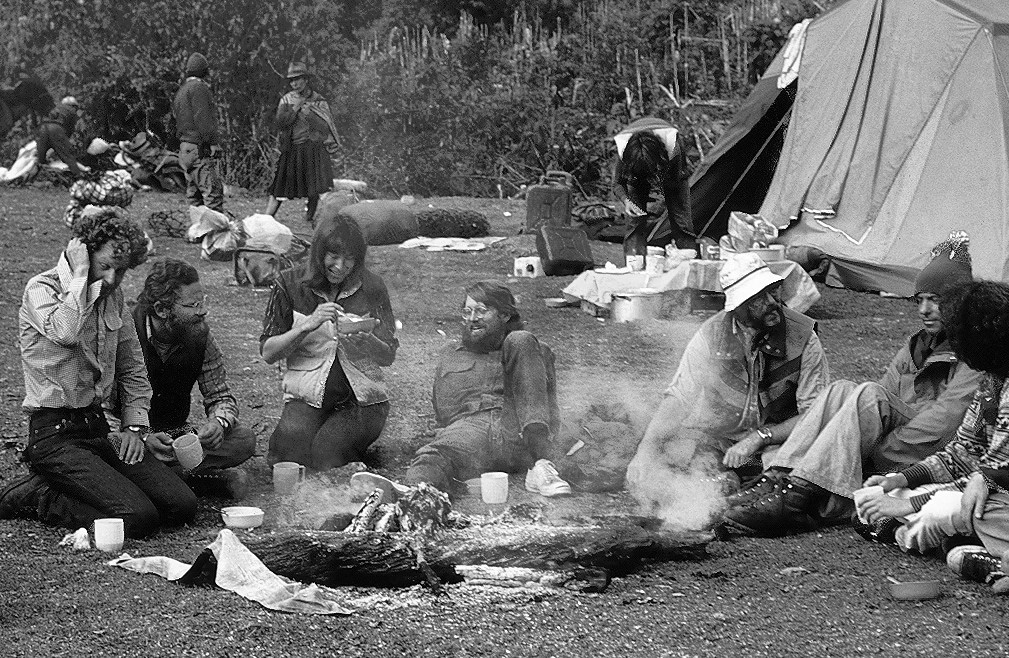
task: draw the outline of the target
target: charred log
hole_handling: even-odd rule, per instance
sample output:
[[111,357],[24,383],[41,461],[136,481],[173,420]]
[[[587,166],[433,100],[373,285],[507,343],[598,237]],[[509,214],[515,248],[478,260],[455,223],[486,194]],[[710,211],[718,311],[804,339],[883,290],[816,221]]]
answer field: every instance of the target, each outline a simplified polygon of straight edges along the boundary
[[606,574],[621,575],[637,570],[645,563],[703,559],[711,534],[650,529],[633,519],[610,517],[591,525],[547,525],[539,523],[520,525],[493,524],[434,533],[412,533],[293,531],[247,539],[246,545],[274,572],[296,580],[332,586],[351,585],[398,587],[431,581],[432,574],[443,582],[459,582],[462,576],[455,568],[461,565],[522,568],[554,571],[603,570]]

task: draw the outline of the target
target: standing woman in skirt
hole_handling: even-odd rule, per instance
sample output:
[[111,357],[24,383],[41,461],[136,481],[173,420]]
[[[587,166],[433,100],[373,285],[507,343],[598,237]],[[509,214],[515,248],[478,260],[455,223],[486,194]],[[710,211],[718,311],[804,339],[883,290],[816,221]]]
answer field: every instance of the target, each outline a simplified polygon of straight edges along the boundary
[[271,196],[265,213],[274,217],[281,204],[280,198],[306,198],[306,222],[313,223],[320,194],[331,189],[333,177],[330,161],[330,151],[336,147],[337,135],[327,100],[312,88],[308,68],[303,62],[295,62],[290,65],[286,76],[292,89],[280,99],[275,119],[281,130],[280,139],[281,153],[274,178],[268,190]]

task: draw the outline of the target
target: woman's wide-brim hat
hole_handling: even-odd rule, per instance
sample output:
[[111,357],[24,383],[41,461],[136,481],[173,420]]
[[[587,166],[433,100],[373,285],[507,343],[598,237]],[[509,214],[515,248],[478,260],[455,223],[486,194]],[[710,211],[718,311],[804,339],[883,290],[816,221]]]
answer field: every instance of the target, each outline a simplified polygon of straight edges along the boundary
[[286,76],[287,79],[291,79],[309,76],[309,71],[307,65],[302,62],[294,62],[289,65]]

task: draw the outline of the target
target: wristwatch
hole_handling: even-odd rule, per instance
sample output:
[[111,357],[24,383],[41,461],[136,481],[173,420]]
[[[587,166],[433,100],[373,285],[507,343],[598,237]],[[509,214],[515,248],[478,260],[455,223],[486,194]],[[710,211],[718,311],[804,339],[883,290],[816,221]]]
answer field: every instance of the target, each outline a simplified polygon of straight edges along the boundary
[[769,428],[765,427],[757,427],[756,432],[766,446],[773,440],[773,432]]
[[125,428],[129,431],[134,432],[138,434],[143,434],[146,429],[146,427],[138,425],[130,425]]
[[216,416],[215,419],[222,427],[222,429],[226,431],[229,429],[230,423],[221,416]]

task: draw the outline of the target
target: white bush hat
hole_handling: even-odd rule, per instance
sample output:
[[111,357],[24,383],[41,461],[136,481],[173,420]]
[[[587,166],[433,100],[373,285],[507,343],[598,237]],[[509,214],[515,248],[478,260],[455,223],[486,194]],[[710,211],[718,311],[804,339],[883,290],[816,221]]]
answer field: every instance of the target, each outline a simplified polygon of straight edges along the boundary
[[719,276],[719,282],[725,295],[724,311],[731,311],[770,286],[784,280],[784,278],[770,271],[766,263],[756,254],[749,252],[745,252],[731,255],[722,267]]

